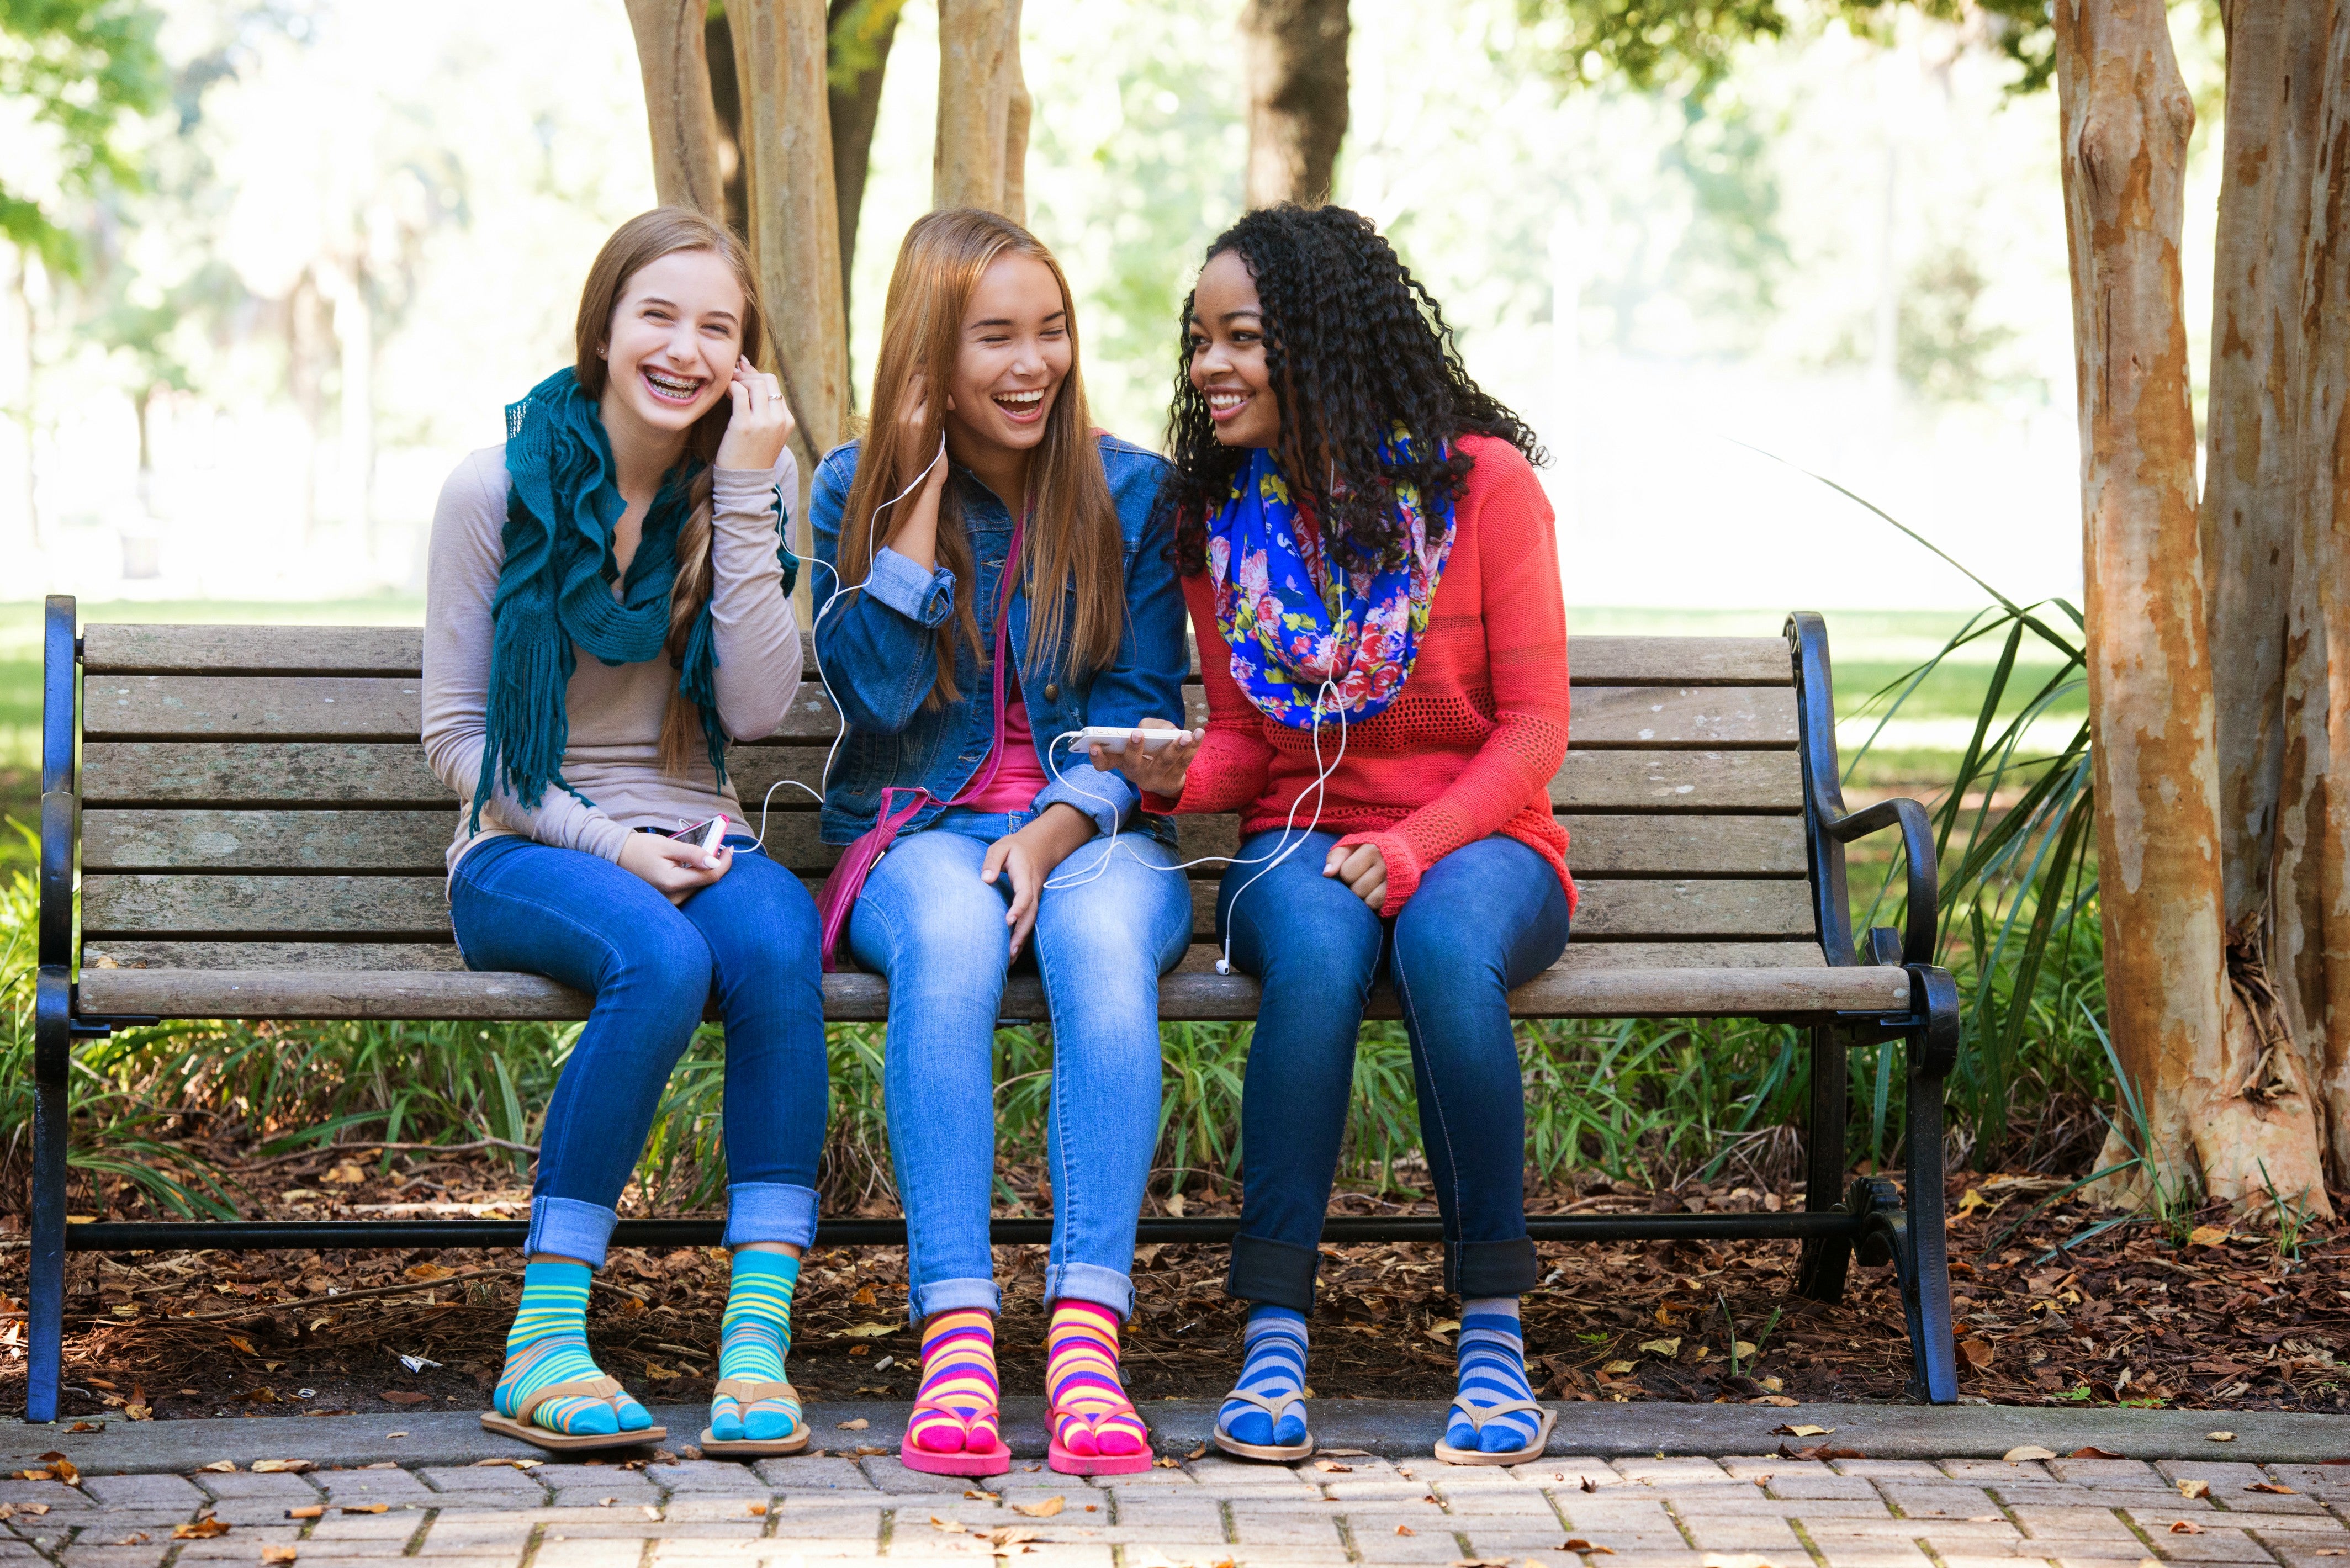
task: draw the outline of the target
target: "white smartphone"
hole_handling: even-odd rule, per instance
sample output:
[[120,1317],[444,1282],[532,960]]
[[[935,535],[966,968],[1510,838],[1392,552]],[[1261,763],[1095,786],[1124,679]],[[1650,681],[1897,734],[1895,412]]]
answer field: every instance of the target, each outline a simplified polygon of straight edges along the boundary
[[1070,733],[1072,742],[1080,751],[1097,744],[1113,751],[1123,751],[1135,734],[1140,733],[1145,752],[1159,751],[1170,742],[1188,742],[1195,737],[1189,730],[1138,729],[1106,726],[1089,725]]

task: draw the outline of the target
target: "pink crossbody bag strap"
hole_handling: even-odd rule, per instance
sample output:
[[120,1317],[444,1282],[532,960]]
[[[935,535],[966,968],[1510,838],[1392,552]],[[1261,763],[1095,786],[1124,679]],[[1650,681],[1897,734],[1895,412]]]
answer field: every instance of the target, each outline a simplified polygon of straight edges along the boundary
[[[898,832],[934,798],[926,788],[883,789],[875,826],[847,846],[818,895],[821,966],[825,973],[838,971],[841,943],[853,909],[871,868],[891,846]],[[991,785],[1001,764],[1006,735],[1008,608],[1024,542],[1025,514],[1015,522],[1000,586],[993,645],[993,742],[985,765],[946,806],[977,796]],[[906,800],[902,807],[892,805],[899,796]]]

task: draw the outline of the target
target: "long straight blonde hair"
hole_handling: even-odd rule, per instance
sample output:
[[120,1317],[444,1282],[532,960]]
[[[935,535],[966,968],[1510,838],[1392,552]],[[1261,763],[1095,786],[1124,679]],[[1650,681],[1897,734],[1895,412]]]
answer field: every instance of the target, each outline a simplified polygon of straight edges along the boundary
[[[608,346],[612,319],[630,278],[643,267],[666,255],[689,251],[712,251],[726,264],[743,293],[741,354],[754,365],[760,360],[764,317],[747,250],[724,226],[689,208],[668,206],[647,211],[619,225],[598,251],[584,286],[575,327],[576,379],[585,397],[600,400],[609,377],[603,351]],[[690,492],[690,514],[680,528],[665,649],[673,669],[681,669],[687,642],[711,593],[713,462],[730,421],[733,399],[724,395],[688,431],[686,454],[700,465]],[[658,758],[662,771],[681,775],[707,748],[701,718],[695,706],[672,687],[664,715]]]
[[[888,294],[870,407],[873,411],[843,517],[838,567],[843,583],[863,582],[881,539],[874,538],[874,511],[913,483],[939,450],[945,415],[943,389],[951,385],[968,302],[989,265],[1004,254],[1033,257],[1050,269],[1060,290],[1072,359],[1029,467],[1026,502],[1027,524],[1021,563],[1032,605],[1026,663],[1033,670],[1067,637],[1066,671],[1100,670],[1115,659],[1126,627],[1122,538],[1083,389],[1074,302],[1065,275],[1050,251],[1018,223],[984,209],[952,209],[931,213],[911,225],[901,244]],[[935,708],[960,696],[951,672],[958,635],[986,662],[974,602],[972,554],[954,485],[942,496],[937,537],[938,559],[957,579],[955,612],[937,628],[938,672],[928,704]],[[918,372],[931,390],[923,429],[910,432],[895,415]],[[1074,588],[1074,610],[1066,602],[1064,588]]]

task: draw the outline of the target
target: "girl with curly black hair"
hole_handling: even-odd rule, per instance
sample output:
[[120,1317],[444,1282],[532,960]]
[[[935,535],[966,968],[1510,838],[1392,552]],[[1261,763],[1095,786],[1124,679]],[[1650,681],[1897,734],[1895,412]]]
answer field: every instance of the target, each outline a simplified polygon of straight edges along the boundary
[[1568,744],[1565,622],[1552,513],[1531,464],[1541,454],[1530,431],[1467,375],[1438,306],[1366,219],[1340,208],[1253,212],[1214,242],[1185,312],[1184,363],[1171,420],[1173,470],[1165,491],[1211,712],[1204,738],[1096,757],[1123,765],[1161,809],[1241,815],[1243,841],[1219,893],[1218,923],[1231,963],[1263,982],[1245,1085],[1243,1210],[1227,1289],[1251,1303],[1242,1376],[1218,1418],[1218,1446],[1245,1458],[1292,1459],[1313,1451],[1303,1401],[1306,1337],[1322,1226],[1345,1127],[1358,1022],[1375,981],[1390,974],[1412,1044],[1423,1137],[1446,1236],[1445,1283],[1462,1296],[1459,1391],[1436,1455],[1453,1463],[1513,1463],[1540,1455],[1555,1415],[1535,1403],[1524,1372],[1517,1300],[1537,1279],[1523,1198],[1523,1102],[1506,992],[1554,964],[1565,948],[1575,893],[1546,791]]

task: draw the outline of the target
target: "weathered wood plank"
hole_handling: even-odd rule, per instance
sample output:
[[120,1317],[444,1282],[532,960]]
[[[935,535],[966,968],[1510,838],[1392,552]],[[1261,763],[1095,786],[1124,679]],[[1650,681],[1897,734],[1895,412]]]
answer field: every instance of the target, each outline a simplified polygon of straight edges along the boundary
[[1566,811],[1751,812],[1757,811],[1799,812],[1803,807],[1802,761],[1794,751],[1668,751],[1575,749],[1573,745],[1549,788],[1554,809]]
[[[84,878],[83,926],[89,940],[180,935],[281,939],[446,940],[449,929],[443,878],[438,876],[298,876],[99,873]],[[1762,941],[1813,938],[1808,884],[1799,879],[1648,880],[1583,878],[1575,929],[1577,939]],[[1196,937],[1212,936],[1216,878],[1194,878],[1191,883]]]
[[[414,627],[361,627],[93,623],[84,628],[84,668],[88,674],[274,674],[414,676],[421,672],[421,629]],[[1786,643],[1779,638],[1661,637],[1569,637],[1570,679],[1578,685],[1791,685],[1792,659]],[[803,664],[812,680],[815,663],[804,632]]]
[[[588,997],[534,975],[439,971],[213,971],[101,969],[84,971],[82,1003],[92,1012],[181,1017],[570,1020],[586,1016]],[[1655,970],[1577,968],[1565,961],[1511,994],[1512,1012],[1522,1017],[1804,1015],[1834,1011],[1895,1010],[1908,1006],[1908,976],[1898,968],[1714,968]],[[1170,974],[1160,982],[1160,1017],[1177,1020],[1251,1020],[1256,1013],[1259,991],[1253,980],[1208,973]],[[877,976],[844,973],[825,976],[827,1016],[838,1022],[886,1018],[886,984]],[[1002,1009],[1006,1018],[1045,1018],[1041,983],[1022,974],[1007,982]],[[1396,1017],[1394,994],[1381,985],[1367,1011],[1372,1017]]]
[[[81,952],[85,969],[142,969],[213,971],[463,971],[464,961],[452,943],[268,942],[110,939],[86,943]],[[1811,942],[1764,942],[1746,943],[1594,942],[1571,944],[1558,966],[1575,973],[1630,969],[1819,968],[1825,966],[1821,948]],[[1203,940],[1192,944],[1174,973],[1211,973],[1221,952],[1216,943]]]
[[[91,740],[238,737],[414,739],[420,732],[421,680],[373,677],[132,676],[96,678],[85,682],[84,731]],[[1795,741],[1795,704],[1792,687],[1577,687],[1574,701],[1572,744],[1584,748],[1792,747]],[[775,734],[780,740],[830,742],[838,730],[834,709],[819,685],[806,681]],[[1206,723],[1205,696],[1195,687],[1186,689],[1187,723]]]
[[458,819],[455,810],[446,806],[427,810],[88,810],[83,815],[83,865],[87,871],[154,871],[186,868],[228,871],[400,871],[428,874],[442,867]]

